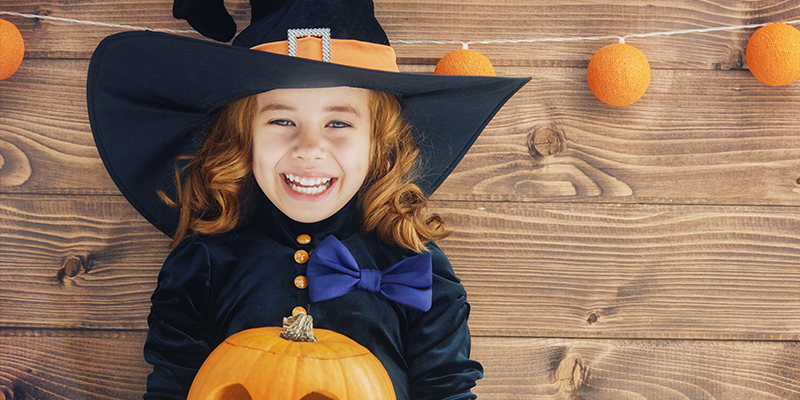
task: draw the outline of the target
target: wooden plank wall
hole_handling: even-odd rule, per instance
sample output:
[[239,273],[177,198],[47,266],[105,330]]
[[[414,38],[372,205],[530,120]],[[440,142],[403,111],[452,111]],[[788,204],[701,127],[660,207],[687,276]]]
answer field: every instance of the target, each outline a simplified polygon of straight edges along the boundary
[[[771,88],[755,80],[746,68],[744,48],[753,29],[639,38],[626,41],[646,54],[653,69],[650,87],[640,102],[619,109],[596,101],[586,85],[585,70],[592,53],[613,40],[472,45],[492,60],[500,76],[533,76],[533,80],[498,114],[457,169],[434,196],[434,208],[448,220],[455,234],[440,243],[464,281],[472,307],[473,356],[484,364],[487,374],[474,391],[483,399],[800,399],[800,84]],[[151,294],[168,240],[143,220],[122,198],[103,168],[93,143],[86,114],[84,88],[89,56],[100,39],[121,29],[0,15],[18,26],[26,40],[26,57],[19,71],[0,85],[0,399],[140,399],[149,368],[141,355]],[[800,1],[668,0],[546,1],[532,0],[376,0],[376,13],[391,39],[477,40],[620,35],[783,21],[800,18]],[[0,10],[154,28],[188,29],[188,24],[171,19],[170,0],[64,0],[34,1],[0,0]],[[436,60],[459,45],[395,44],[403,71],[431,72]],[[247,1],[226,2],[242,28],[249,20]],[[546,143],[549,136],[561,144],[539,155],[530,143]]]

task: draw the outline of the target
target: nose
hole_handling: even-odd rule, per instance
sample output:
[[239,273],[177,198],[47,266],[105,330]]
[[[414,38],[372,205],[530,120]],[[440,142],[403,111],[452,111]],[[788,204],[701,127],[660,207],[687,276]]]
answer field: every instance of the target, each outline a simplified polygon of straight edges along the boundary
[[324,159],[326,152],[325,139],[321,130],[316,128],[302,127],[298,132],[295,146],[293,150],[293,157],[309,162],[312,161]]

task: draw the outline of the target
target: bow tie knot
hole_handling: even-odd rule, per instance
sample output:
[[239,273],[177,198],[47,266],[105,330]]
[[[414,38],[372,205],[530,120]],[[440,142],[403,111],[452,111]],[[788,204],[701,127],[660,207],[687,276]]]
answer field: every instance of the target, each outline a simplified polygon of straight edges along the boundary
[[360,269],[354,257],[338,239],[331,235],[324,239],[313,252],[307,264],[307,273],[310,301],[315,302],[327,300],[342,296],[354,289],[358,289],[379,294],[388,299],[422,311],[429,311],[432,300],[432,259],[430,254],[424,253],[405,259],[382,271],[373,269]]
[[357,285],[357,288],[363,290],[375,293],[379,293],[382,279],[381,271],[377,270],[369,269],[361,269],[360,272],[360,279]]

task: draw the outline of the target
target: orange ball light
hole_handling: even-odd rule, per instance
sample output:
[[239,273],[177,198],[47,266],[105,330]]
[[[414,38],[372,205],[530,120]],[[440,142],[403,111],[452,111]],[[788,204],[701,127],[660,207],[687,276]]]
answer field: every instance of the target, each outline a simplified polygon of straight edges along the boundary
[[24,54],[24,45],[22,37],[16,26],[5,20],[0,19],[0,80],[6,79],[15,73],[22,61]]
[[746,60],[751,73],[761,82],[771,86],[778,86],[789,85],[800,77],[800,31],[792,26],[780,23],[763,26],[751,36],[746,49]]
[[434,70],[434,74],[447,75],[471,75],[494,76],[496,75],[493,67],[490,61],[484,56],[478,52],[467,49],[461,49],[447,54],[438,62]]
[[587,77],[589,88],[596,97],[605,103],[616,106],[626,106],[638,100],[648,88],[650,80],[650,69],[648,61],[642,52],[632,46],[622,43],[605,46],[595,53],[588,66]]

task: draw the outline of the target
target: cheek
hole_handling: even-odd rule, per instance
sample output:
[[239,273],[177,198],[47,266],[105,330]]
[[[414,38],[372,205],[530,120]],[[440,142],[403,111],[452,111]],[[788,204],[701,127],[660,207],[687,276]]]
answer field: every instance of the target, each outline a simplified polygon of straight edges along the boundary
[[261,174],[264,168],[265,164],[261,157],[258,156],[260,155],[254,154],[252,159],[252,163],[253,173],[257,176]]
[[253,171],[253,176],[259,188],[266,194],[269,194],[270,188],[274,186],[271,182],[265,175],[262,170],[254,160]]
[[263,138],[260,140],[255,140],[252,152],[252,163],[254,169],[274,169],[282,157],[282,152],[281,148],[282,144],[275,141],[270,141]]
[[369,174],[369,170],[371,165],[370,154],[371,153],[367,152],[366,156],[363,157],[357,167],[358,168],[360,172],[360,177],[361,175],[364,179]]
[[263,152],[254,152],[252,160],[252,166],[253,174],[257,182],[263,191],[267,191],[268,187],[272,187],[276,185],[275,178],[275,169],[277,161],[272,154],[261,151]]
[[352,167],[354,171],[358,171],[359,176],[364,177],[368,175],[369,170],[372,160],[374,150],[370,141],[368,139],[365,144],[358,146],[358,150],[352,156]]

